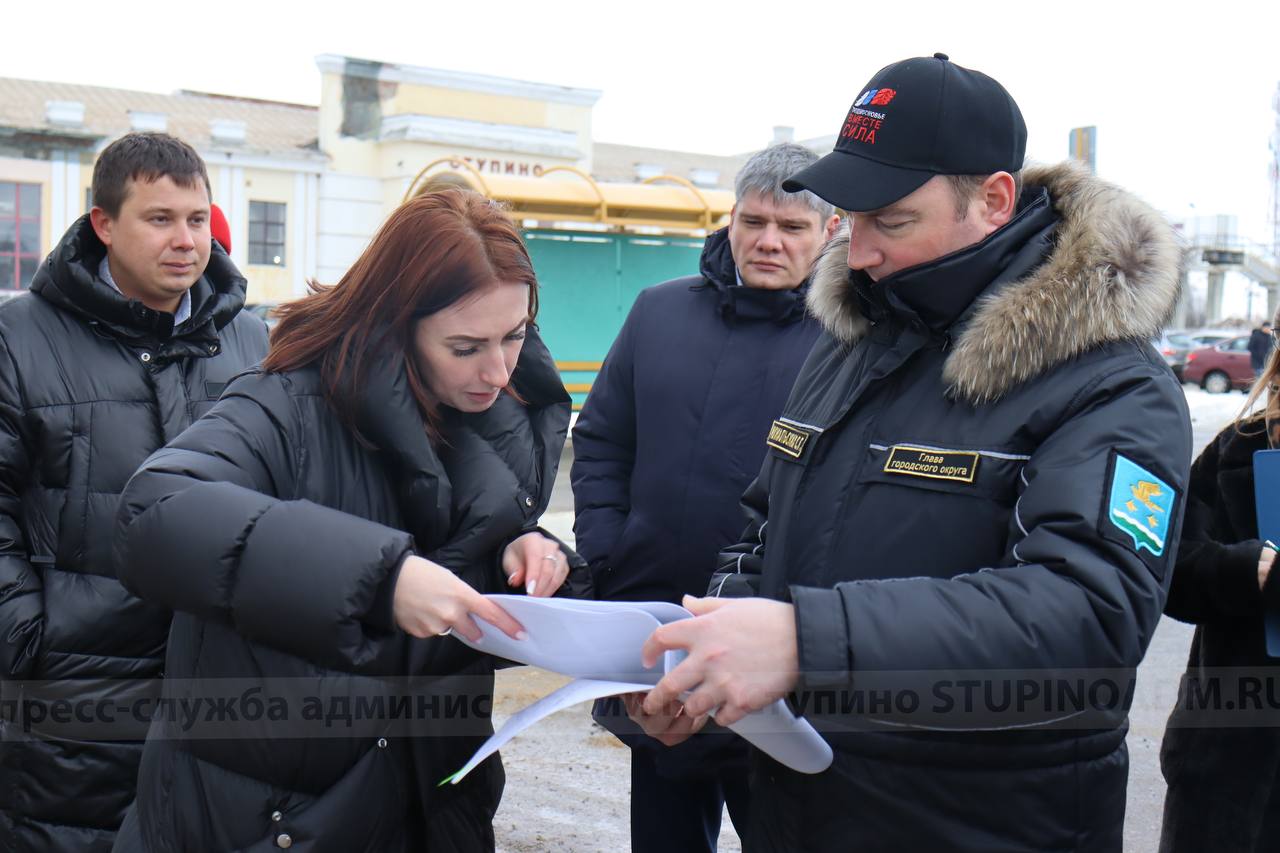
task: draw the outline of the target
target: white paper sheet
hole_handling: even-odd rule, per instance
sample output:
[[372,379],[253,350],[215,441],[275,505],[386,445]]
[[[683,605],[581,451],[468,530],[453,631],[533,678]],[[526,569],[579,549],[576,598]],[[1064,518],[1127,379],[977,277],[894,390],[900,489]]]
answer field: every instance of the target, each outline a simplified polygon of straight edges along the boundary
[[[605,602],[504,595],[488,595],[523,625],[529,638],[515,641],[482,619],[476,619],[484,634],[474,643],[456,634],[459,640],[481,651],[576,678],[572,682],[512,716],[459,771],[442,782],[456,784],[477,765],[520,732],[554,712],[578,703],[623,693],[648,691],[685,656],[679,651],[666,653],[662,666],[646,671],[641,662],[641,648],[653,630],[662,624],[693,616],[687,609],[665,602]],[[832,750],[805,719],[795,716],[781,699],[727,727],[781,763],[801,773],[822,773],[832,762]]]
[[[487,595],[524,626],[528,640],[516,641],[480,618],[474,619],[485,634],[480,642],[467,644],[493,655],[573,677],[614,681],[636,681],[655,685],[662,673],[659,669],[646,670],[641,663],[641,646],[660,622],[651,612],[642,607],[614,606],[622,603],[547,599],[508,595]],[[677,607],[687,618],[689,612]],[[455,633],[458,640],[467,641]]]
[[484,760],[500,749],[515,736],[542,719],[556,712],[580,703],[623,693],[651,690],[652,685],[588,679],[576,679],[511,716],[496,733],[486,741],[461,770],[440,783],[456,784]]

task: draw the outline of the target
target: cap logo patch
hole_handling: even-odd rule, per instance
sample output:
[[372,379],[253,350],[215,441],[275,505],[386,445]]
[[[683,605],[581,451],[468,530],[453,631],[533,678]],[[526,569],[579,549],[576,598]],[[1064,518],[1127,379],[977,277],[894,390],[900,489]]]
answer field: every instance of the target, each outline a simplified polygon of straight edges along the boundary
[[853,105],[859,107],[866,106],[882,106],[887,105],[892,101],[896,94],[896,90],[888,88],[881,88],[877,89],[869,89],[863,92]]
[[849,112],[840,134],[843,140],[858,142],[874,145],[876,141],[876,136],[881,128],[885,115],[881,113],[869,111],[855,106]]
[[850,109],[840,134],[841,140],[863,143],[873,145],[886,117],[885,113],[863,108],[873,106],[884,106],[889,104],[897,94],[897,90],[889,88],[876,88],[866,90],[859,96]]

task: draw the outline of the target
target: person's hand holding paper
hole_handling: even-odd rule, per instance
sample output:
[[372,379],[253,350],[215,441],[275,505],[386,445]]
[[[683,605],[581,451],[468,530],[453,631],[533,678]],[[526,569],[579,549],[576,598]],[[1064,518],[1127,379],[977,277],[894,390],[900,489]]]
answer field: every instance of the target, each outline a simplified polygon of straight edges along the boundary
[[479,619],[497,628],[514,641],[525,638],[523,626],[498,604],[474,589],[450,570],[432,561],[416,555],[409,555],[404,560],[395,581],[392,604],[393,617],[398,627],[412,637],[425,638],[452,632],[467,640],[478,641],[483,634],[475,620]]
[[[705,687],[728,684],[733,693],[733,717],[725,725],[775,760],[802,773],[820,773],[832,763],[832,750],[805,719],[796,717],[779,698],[799,679],[792,606],[760,599],[727,601],[686,598],[687,609],[665,602],[608,602],[501,595],[487,596],[527,630],[523,639],[516,639],[479,619],[481,638],[458,637],[469,646],[490,654],[572,676],[575,680],[510,717],[461,770],[444,780],[454,785],[519,732],[550,714],[580,702],[621,694],[639,695],[656,684],[669,686],[666,700],[651,707],[656,712],[668,707],[670,721],[649,719],[650,727],[669,738],[683,739],[701,727],[712,708],[723,701]],[[671,690],[670,678],[677,673],[697,688],[678,717],[681,689]],[[679,623],[694,625],[692,633],[662,633]],[[684,667],[685,648],[696,655],[697,668]],[[692,711],[689,704],[696,699],[702,710]],[[740,688],[734,671],[746,679]],[[689,714],[694,719],[676,723]]]
[[692,716],[686,713],[682,703],[677,699],[669,703],[654,714],[645,713],[643,706],[646,692],[626,693],[622,697],[627,714],[647,735],[670,747],[681,743],[701,730],[711,715]]
[[660,662],[664,653],[678,649],[687,651],[687,657],[661,679],[643,702],[644,712],[656,716],[670,703],[687,693],[683,701],[684,713],[692,717],[711,714],[719,725],[730,726],[751,712],[762,709],[788,693],[800,680],[794,610],[792,605],[761,598],[735,599],[694,598],[686,595],[682,605],[696,617],[665,624],[656,629],[642,647],[642,661],[647,668]]

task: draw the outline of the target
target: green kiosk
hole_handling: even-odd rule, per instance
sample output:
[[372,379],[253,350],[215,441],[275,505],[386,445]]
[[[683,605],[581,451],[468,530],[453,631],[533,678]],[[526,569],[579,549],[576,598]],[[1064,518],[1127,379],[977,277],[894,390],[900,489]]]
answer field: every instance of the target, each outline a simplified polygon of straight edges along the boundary
[[726,224],[733,202],[732,192],[699,188],[681,177],[660,175],[638,184],[599,183],[575,167],[552,166],[537,177],[481,174],[463,160],[445,158],[426,165],[412,182],[405,196],[445,186],[465,186],[506,205],[513,219],[520,223],[541,287],[538,325],[578,410],[634,299],[642,288],[676,277],[696,274],[705,235]]

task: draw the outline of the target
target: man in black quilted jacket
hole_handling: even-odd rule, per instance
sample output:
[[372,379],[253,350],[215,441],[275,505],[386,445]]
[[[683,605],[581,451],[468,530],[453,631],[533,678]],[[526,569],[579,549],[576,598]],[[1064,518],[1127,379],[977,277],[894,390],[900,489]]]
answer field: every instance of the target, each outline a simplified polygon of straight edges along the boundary
[[646,650],[649,664],[673,647],[690,653],[644,701],[650,714],[682,694],[686,717],[707,714],[726,725],[788,693],[834,749],[830,768],[809,776],[756,753],[746,850],[1120,851],[1128,761],[1125,738],[1133,675],[1160,620],[1181,528],[1192,438],[1185,396],[1151,343],[1177,302],[1179,251],[1168,223],[1141,200],[1072,164],[1023,168],[1027,130],[1017,104],[998,81],[937,54],[890,64],[857,91],[832,152],[787,181],[849,211],[847,229],[829,244],[814,273],[808,306],[825,328],[768,432],[765,462],[743,500],[752,521],[738,544],[722,552],[712,598],[686,601],[698,617],[659,627]]
[[38,270],[28,293],[0,305],[0,848],[7,851],[103,851],[111,849],[116,830],[132,800],[147,716],[157,694],[170,614],[124,591],[111,564],[111,533],[118,495],[137,466],[211,407],[230,378],[265,356],[268,338],[262,320],[242,313],[247,283],[210,235],[210,185],[204,162],[188,144],[163,133],[131,133],[106,147],[92,176],[93,209],[72,226]]

